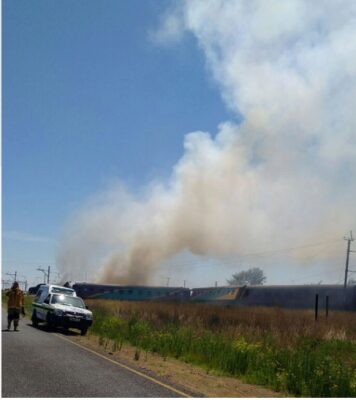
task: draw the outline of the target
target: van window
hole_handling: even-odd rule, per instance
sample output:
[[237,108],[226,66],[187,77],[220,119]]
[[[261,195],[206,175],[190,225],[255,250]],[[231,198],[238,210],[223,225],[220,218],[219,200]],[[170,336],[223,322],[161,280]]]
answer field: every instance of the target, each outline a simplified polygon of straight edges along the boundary
[[68,288],[52,287],[51,292],[54,293],[60,293],[64,294],[71,295],[75,292],[73,291],[75,290]]
[[44,301],[44,303],[49,304],[50,302],[50,295],[48,295]]
[[82,299],[78,297],[71,296],[67,296],[62,294],[56,294],[52,296],[52,299],[51,304],[60,304],[72,306],[85,309],[86,308],[84,303]]
[[35,300],[36,301],[38,301],[40,298],[43,291],[44,290],[39,290],[36,295]]

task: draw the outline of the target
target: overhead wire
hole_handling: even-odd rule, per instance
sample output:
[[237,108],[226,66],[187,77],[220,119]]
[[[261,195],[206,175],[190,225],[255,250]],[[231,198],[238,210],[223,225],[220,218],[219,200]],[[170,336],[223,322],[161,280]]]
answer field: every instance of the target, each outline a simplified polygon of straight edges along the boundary
[[317,247],[319,246],[339,242],[343,239],[338,239],[336,240],[328,241],[311,244],[304,245],[300,246],[296,246],[288,248],[273,250],[269,250],[261,252],[252,253],[240,254],[239,256],[245,257],[250,256],[263,256],[265,255],[279,253],[291,251],[306,248]]
[[[180,259],[175,256],[170,259],[165,261],[164,264],[168,267],[183,267],[183,268],[187,266],[192,267],[201,265],[205,263],[211,264],[212,266],[218,262],[219,264],[224,263],[222,264],[236,263],[236,260],[213,260],[218,257],[211,257],[204,255],[198,255],[191,253],[193,259],[189,259],[186,254]],[[263,257],[280,253],[284,253],[290,251],[307,248],[311,248],[329,244],[335,244],[342,241],[342,239],[333,240],[327,241],[286,248],[272,250],[268,250],[260,252],[240,254],[236,254],[236,258],[245,257]],[[314,255],[309,255],[304,257],[300,257],[300,259],[314,258]],[[294,256],[290,255],[288,256],[292,258],[298,259],[299,258]],[[319,251],[316,255],[320,253]]]

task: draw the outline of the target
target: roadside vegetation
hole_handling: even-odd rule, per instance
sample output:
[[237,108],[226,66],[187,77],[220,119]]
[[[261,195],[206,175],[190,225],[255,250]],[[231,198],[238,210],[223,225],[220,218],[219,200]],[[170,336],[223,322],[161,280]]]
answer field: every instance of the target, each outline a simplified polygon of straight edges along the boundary
[[[164,358],[173,357],[205,368],[209,373],[237,377],[248,383],[263,385],[277,391],[304,397],[356,397],[356,313],[337,312],[331,311],[327,320],[322,314],[316,323],[312,311],[289,310],[266,308],[237,308],[198,304],[178,304],[147,302],[121,302],[105,300],[92,300],[86,302],[94,315],[94,323],[88,332],[98,337],[98,343],[113,352],[119,351],[124,343],[128,343],[136,347],[135,359],[146,356],[150,352],[159,354]],[[25,296],[25,308],[27,315],[31,315],[32,296]],[[1,299],[7,304],[4,294]]]
[[164,358],[169,356],[201,366],[211,372],[224,375],[238,377],[249,383],[264,385],[272,389],[297,396],[316,397],[356,397],[356,313],[331,312],[327,320],[321,317],[316,323],[312,311],[287,310],[264,308],[235,308],[198,304],[175,304],[148,302],[120,302],[104,300],[93,300],[86,302],[94,314],[94,323],[89,332],[98,336],[99,343],[113,351],[118,351],[125,342],[137,347],[135,359],[148,352],[158,353]]

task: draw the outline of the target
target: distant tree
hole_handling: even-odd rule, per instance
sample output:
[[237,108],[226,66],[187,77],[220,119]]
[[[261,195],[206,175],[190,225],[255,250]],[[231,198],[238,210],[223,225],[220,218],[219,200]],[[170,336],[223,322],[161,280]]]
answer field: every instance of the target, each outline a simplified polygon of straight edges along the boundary
[[348,285],[356,285],[356,279],[354,278],[349,278],[348,281]]
[[252,268],[245,271],[242,271],[238,273],[233,274],[231,279],[227,279],[227,283],[232,286],[248,285],[263,285],[263,284],[266,280],[266,278],[263,271],[259,268]]

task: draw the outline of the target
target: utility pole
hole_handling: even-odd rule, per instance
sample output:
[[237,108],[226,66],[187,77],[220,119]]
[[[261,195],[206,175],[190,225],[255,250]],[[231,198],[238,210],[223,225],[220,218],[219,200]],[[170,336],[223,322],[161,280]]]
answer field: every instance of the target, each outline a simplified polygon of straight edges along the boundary
[[347,240],[348,243],[347,246],[346,260],[345,269],[344,288],[345,290],[347,286],[348,275],[349,269],[349,260],[350,252],[354,252],[350,249],[351,245],[351,242],[355,240],[354,239],[352,235],[352,231],[350,231],[350,235],[348,237],[344,237],[344,240]]
[[6,273],[6,275],[13,276],[14,277],[14,281],[16,281],[17,277],[17,272],[16,270],[14,274],[8,273]]
[[48,266],[47,279],[47,284],[51,283],[50,282],[50,274],[51,268],[52,267]]
[[170,277],[167,277],[167,288],[169,285]]
[[42,268],[38,267],[37,270],[42,272],[44,275],[43,282],[45,283],[47,275],[47,272]]

